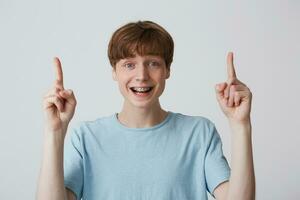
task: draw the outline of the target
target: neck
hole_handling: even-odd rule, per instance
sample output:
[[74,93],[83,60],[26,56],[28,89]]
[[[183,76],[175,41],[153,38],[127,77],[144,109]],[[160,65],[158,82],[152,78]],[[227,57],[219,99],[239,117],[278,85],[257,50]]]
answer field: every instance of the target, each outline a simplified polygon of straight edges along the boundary
[[119,122],[126,126],[130,128],[146,128],[154,126],[162,122],[167,116],[168,112],[162,109],[159,103],[159,101],[156,106],[152,106],[148,108],[129,107],[126,103],[125,101],[121,112],[117,114]]

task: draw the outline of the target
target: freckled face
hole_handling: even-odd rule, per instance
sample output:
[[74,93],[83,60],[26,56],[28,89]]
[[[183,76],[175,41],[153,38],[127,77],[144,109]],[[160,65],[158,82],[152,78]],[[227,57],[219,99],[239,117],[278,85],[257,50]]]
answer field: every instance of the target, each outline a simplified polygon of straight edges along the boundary
[[112,72],[113,79],[118,82],[119,89],[125,100],[132,105],[138,107],[148,107],[158,103],[158,99],[163,92],[165,87],[165,80],[169,78],[170,74],[170,70],[166,69],[165,61],[161,57],[152,55],[142,56],[137,55],[132,58],[121,59],[116,65]]

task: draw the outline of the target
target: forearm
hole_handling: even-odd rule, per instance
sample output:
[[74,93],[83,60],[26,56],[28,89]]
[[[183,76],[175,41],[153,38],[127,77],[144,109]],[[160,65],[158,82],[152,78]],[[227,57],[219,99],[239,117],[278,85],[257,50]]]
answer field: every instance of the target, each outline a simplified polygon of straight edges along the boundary
[[63,157],[64,139],[63,134],[59,133],[53,133],[45,132],[43,151],[43,156],[42,163],[39,176],[37,192],[36,196],[37,200],[52,200],[54,199],[58,200],[62,200],[66,199],[65,189],[64,185],[63,166]]
[[231,174],[229,182],[228,196],[227,200],[251,200],[255,199],[255,178],[253,161],[252,142],[252,129],[250,120],[244,123],[238,123],[231,121],[229,122],[232,131],[231,154]]

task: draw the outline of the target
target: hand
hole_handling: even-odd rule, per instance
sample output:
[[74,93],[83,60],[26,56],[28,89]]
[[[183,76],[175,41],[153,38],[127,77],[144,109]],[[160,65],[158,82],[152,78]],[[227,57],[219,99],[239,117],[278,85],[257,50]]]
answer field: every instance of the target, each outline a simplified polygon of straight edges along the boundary
[[46,126],[47,130],[53,132],[62,131],[65,133],[68,125],[74,114],[76,105],[76,100],[74,94],[72,90],[65,90],[63,84],[63,74],[60,60],[56,56],[54,59],[54,63],[56,75],[56,79],[53,86],[44,97],[43,106],[45,112],[46,118]]
[[237,79],[233,62],[233,53],[229,51],[227,58],[227,62],[228,78],[227,82],[217,84],[215,88],[216,92],[217,99],[221,108],[223,112],[227,117],[231,121],[241,123],[250,121],[251,103],[252,99],[252,94],[249,88],[243,83]]

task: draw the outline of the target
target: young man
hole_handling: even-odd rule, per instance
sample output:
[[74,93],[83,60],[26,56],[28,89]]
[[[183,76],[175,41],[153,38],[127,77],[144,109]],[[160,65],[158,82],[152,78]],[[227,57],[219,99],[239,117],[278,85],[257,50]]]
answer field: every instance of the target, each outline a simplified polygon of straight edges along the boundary
[[140,21],[124,25],[114,33],[109,43],[108,54],[112,69],[113,79],[118,83],[120,91],[124,98],[123,109],[118,113],[91,121],[82,122],[72,129],[71,139],[64,144],[64,140],[68,125],[74,114],[76,103],[75,96],[71,90],[65,90],[63,86],[63,77],[60,61],[55,58],[57,76],[53,89],[48,92],[44,99],[44,106],[47,119],[45,133],[44,153],[37,194],[38,199],[64,199],[149,200],[186,200],[207,199],[207,191],[217,199],[224,200],[241,199],[246,200],[255,198],[255,184],[251,140],[251,128],[250,115],[252,94],[247,86],[236,78],[233,62],[233,54],[229,53],[227,58],[228,72],[228,81],[216,85],[216,96],[221,108],[227,117],[232,130],[232,163],[231,170],[222,151],[222,144],[218,133],[213,123],[206,118],[199,116],[190,116],[161,109],[159,98],[165,89],[165,81],[169,78],[174,46],[172,38],[167,31],[157,24],[150,21]]

